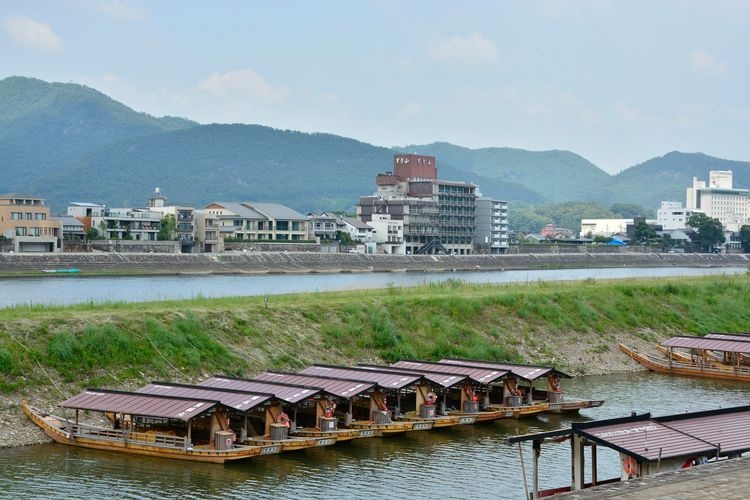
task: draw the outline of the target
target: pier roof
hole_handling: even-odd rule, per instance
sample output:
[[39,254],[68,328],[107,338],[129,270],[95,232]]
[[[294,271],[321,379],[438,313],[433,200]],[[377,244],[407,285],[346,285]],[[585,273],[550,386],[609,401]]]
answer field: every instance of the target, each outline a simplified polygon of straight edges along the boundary
[[242,391],[268,393],[273,394],[276,398],[284,401],[293,404],[318,395],[323,391],[317,387],[286,384],[281,384],[272,382],[252,380],[221,376],[214,376],[200,383],[199,386],[229,389]]
[[314,365],[299,372],[302,374],[314,375],[326,377],[349,379],[376,383],[380,388],[385,389],[398,390],[417,383],[424,379],[423,375],[413,374],[396,373],[381,371],[369,370],[362,368],[354,368],[325,365]]
[[654,420],[677,430],[709,442],[720,448],[721,453],[743,453],[750,450],[750,406],[714,410],[655,418]]
[[299,384],[319,387],[326,392],[336,396],[348,399],[359,395],[372,389],[377,385],[373,382],[369,382],[325,377],[312,375],[267,371],[255,377],[255,380],[266,381],[288,384]]
[[275,397],[271,394],[264,394],[238,391],[227,389],[214,388],[155,381],[137,390],[136,392],[146,394],[206,399],[219,401],[226,406],[241,411],[247,411],[262,405]]
[[160,396],[102,389],[87,389],[87,390],[63,402],[60,406],[64,408],[88,410],[102,412],[175,419],[187,421],[209,410],[218,405],[220,401],[207,399]]
[[499,370],[494,368],[474,367],[461,366],[413,360],[402,360],[391,365],[394,368],[410,370],[421,373],[423,371],[436,371],[466,376],[477,383],[484,384],[490,384],[498,381],[507,376],[509,370]]
[[571,376],[551,367],[503,363],[462,359],[452,358],[445,358],[440,360],[439,364],[454,364],[464,366],[471,366],[491,368],[506,370],[518,377],[526,380],[531,381],[553,374],[563,378],[572,378]]

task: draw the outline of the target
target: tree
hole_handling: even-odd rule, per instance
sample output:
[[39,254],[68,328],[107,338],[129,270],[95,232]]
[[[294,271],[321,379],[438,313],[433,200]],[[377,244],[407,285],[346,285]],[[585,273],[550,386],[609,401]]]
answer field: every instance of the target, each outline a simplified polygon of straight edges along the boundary
[[668,234],[663,234],[660,239],[659,242],[662,251],[665,252],[671,250],[674,245],[674,241],[670,235]]
[[750,225],[743,225],[740,229],[740,240],[742,248],[745,253],[750,253]]
[[91,228],[87,229],[85,235],[87,240],[94,240],[98,238],[99,237],[99,233],[95,227],[89,227]]
[[657,239],[657,234],[653,227],[642,221],[635,226],[633,236],[636,242],[644,244],[649,244]]
[[702,213],[698,213],[691,216],[688,220],[688,225],[696,230],[697,234],[697,243],[702,251],[710,252],[715,245],[719,245],[725,242],[723,227],[721,223],[718,219],[710,217]]
[[175,232],[177,227],[176,220],[173,214],[167,214],[162,218],[159,231],[157,235],[157,240],[162,241],[166,241],[173,240]]

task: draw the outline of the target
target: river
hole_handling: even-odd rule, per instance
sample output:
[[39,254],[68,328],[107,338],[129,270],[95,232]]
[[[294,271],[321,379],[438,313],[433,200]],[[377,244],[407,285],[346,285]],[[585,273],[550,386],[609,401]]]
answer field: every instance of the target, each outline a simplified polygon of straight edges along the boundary
[[[651,413],[656,416],[748,404],[747,384],[674,377],[642,371],[615,375],[580,377],[563,383],[567,395],[607,399],[603,407],[581,411],[579,416],[551,416],[518,421],[505,420],[492,423],[388,437],[357,440],[328,447],[259,458],[227,465],[211,465],[87,450],[55,444],[0,450],[0,496],[46,498],[85,498],[108,497],[131,498],[322,498],[439,498],[522,499],[524,490],[518,447],[505,444],[507,436],[567,427],[574,421],[626,416],[632,411]],[[570,447],[567,443],[543,445],[540,463],[542,488],[570,484]],[[619,475],[619,464],[615,452],[598,447],[599,480]],[[524,449],[525,467],[531,484],[531,448],[528,444]]]
[[0,279],[0,308],[28,305],[60,305],[113,302],[138,302],[234,296],[256,296],[306,292],[341,291],[390,287],[409,287],[455,279],[469,283],[507,283],[648,277],[694,276],[747,273],[746,267],[699,268],[691,267],[640,268],[626,267],[621,268],[564,269],[497,271],[404,273],[369,273],[242,275],[143,276],[131,277],[87,277],[74,275]]

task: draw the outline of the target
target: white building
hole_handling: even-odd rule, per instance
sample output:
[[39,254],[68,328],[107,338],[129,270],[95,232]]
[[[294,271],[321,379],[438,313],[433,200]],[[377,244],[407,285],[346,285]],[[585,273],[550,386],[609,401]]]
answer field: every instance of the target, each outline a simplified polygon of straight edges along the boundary
[[505,253],[509,245],[508,214],[508,202],[482,197],[476,197],[475,225],[476,223],[474,244],[478,251],[493,254]]
[[76,218],[81,221],[86,229],[93,227],[98,231],[99,235],[107,239],[128,239],[144,241],[156,241],[160,226],[162,214],[149,209],[137,208],[109,208],[103,205],[88,203],[74,202],[67,207],[67,214]]
[[403,220],[393,220],[389,214],[373,214],[371,222],[366,223],[373,228],[372,235],[372,240],[376,245],[376,252],[386,254],[403,255],[407,252],[404,239],[404,224]]
[[633,218],[629,219],[581,219],[581,226],[580,237],[587,237],[604,236],[608,237],[620,233],[625,233],[629,224],[633,225]]
[[750,189],[733,189],[732,184],[732,171],[710,171],[709,176],[709,185],[694,177],[692,187],[687,188],[686,197],[686,208],[705,213],[707,216],[718,219],[728,231],[738,231],[741,226],[747,223],[750,216]]
[[688,219],[693,215],[702,211],[698,210],[684,208],[681,202],[667,201],[662,201],[660,207],[657,211],[657,224],[662,226],[663,231],[668,231],[686,228]]

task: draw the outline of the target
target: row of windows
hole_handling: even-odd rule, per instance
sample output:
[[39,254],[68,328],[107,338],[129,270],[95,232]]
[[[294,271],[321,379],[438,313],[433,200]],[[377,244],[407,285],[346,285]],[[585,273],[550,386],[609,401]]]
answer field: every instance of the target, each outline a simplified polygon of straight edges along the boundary
[[41,228],[37,227],[15,227],[15,236],[53,236],[57,234],[54,228],[44,227]]
[[46,220],[46,213],[16,212],[11,212],[11,220],[22,220],[24,219],[29,220]]

